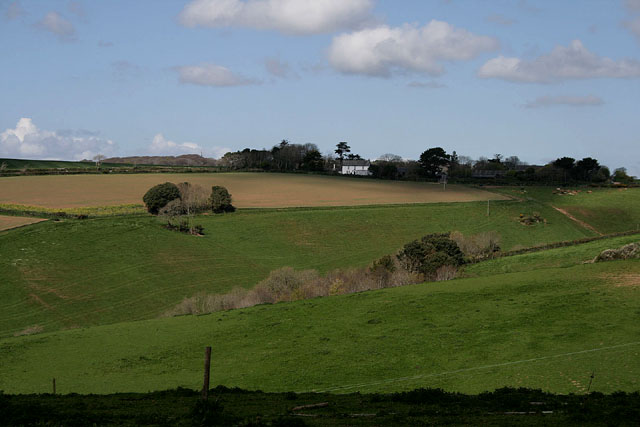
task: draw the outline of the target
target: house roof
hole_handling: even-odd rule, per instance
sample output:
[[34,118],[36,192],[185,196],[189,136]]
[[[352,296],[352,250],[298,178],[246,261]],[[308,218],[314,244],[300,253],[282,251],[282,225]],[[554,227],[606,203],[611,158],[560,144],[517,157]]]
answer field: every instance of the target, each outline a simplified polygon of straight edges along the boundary
[[342,162],[342,166],[370,166],[370,162],[368,160],[360,159],[356,159],[352,160],[343,160]]

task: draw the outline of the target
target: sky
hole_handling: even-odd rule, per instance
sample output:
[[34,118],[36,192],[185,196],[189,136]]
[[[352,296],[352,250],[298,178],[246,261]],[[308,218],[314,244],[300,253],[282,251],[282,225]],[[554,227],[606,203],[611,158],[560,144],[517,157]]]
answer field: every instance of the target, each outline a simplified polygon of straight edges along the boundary
[[108,156],[201,154],[214,157],[245,148],[270,148],[284,138],[294,143],[316,143],[323,153],[331,153],[339,141],[347,141],[354,152],[372,160],[388,152],[416,160],[422,151],[438,146],[473,158],[516,155],[530,164],[544,164],[560,156],[594,157],[612,169],[625,166],[632,175],[640,175],[640,0],[138,0],[134,1],[0,0],[0,157],[77,160],[103,154]]

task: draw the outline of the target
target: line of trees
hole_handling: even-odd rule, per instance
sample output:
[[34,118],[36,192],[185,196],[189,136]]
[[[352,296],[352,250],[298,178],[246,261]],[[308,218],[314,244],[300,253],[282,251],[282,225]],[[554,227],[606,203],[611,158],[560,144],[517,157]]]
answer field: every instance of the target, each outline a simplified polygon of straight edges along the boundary
[[[397,180],[436,180],[445,178],[452,181],[463,182],[482,182],[490,178],[496,181],[512,183],[525,182],[533,182],[546,184],[593,183],[603,183],[610,182],[631,183],[635,180],[628,175],[625,168],[618,168],[613,173],[596,159],[588,157],[579,160],[569,157],[562,157],[545,165],[528,165],[514,155],[506,157],[501,154],[476,159],[466,156],[458,155],[455,151],[448,153],[441,147],[431,147],[422,152],[417,160],[408,160],[391,153],[384,154],[372,162],[369,170],[374,178]],[[270,149],[247,149],[227,153],[218,161],[218,165],[233,170],[258,170],[287,172],[296,171],[335,173],[339,171],[344,160],[361,159],[360,155],[352,153],[349,144],[344,141],[337,143],[333,153],[322,155],[317,145],[311,143],[295,144],[283,139],[280,143],[275,145]]]

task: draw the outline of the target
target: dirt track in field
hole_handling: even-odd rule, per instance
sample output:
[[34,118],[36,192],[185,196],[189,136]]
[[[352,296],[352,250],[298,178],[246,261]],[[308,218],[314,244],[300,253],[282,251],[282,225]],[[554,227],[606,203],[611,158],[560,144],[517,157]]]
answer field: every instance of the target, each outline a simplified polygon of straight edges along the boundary
[[35,176],[0,178],[0,203],[38,206],[50,208],[68,208],[94,206],[109,206],[127,204],[142,204],[142,196],[151,186],[168,181],[176,183],[187,181],[210,188],[213,184],[227,187],[233,198],[234,205],[243,208],[332,206],[410,203],[454,202],[507,199],[501,195],[463,186],[448,185],[445,192],[440,184],[408,182],[398,182],[340,177],[263,173],[224,173],[218,174],[180,174],[90,175]]
[[0,215],[0,231],[2,231],[22,226],[39,222],[44,221],[43,219],[37,218],[26,217],[6,216]]

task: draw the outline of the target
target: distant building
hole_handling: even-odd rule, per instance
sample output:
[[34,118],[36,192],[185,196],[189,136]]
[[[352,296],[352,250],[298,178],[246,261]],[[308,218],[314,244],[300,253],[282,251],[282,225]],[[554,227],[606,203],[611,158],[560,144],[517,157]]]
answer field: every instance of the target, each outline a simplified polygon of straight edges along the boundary
[[352,160],[343,160],[340,172],[340,174],[358,175],[367,176],[372,174],[368,171],[371,164],[368,160],[358,159]]

